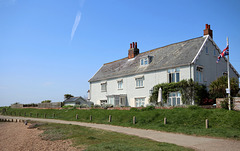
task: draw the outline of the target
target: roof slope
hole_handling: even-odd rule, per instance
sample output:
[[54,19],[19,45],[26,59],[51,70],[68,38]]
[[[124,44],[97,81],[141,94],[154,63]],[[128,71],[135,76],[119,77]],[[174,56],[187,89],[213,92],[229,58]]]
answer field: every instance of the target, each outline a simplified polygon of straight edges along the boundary
[[[175,67],[185,65],[189,65],[197,54],[203,43],[206,37],[199,37],[197,38],[196,38],[177,43],[176,43],[155,49],[145,52],[139,54],[133,59],[124,58],[116,61],[104,64],[100,69],[89,81],[90,82],[109,79],[114,78],[130,75],[138,74],[162,69]],[[149,65],[145,66],[140,66],[140,59],[147,56],[151,56],[152,57],[152,61]]]
[[65,100],[64,103],[71,102],[78,102],[78,104],[81,100],[86,101],[86,100],[81,97],[72,97],[70,98]]

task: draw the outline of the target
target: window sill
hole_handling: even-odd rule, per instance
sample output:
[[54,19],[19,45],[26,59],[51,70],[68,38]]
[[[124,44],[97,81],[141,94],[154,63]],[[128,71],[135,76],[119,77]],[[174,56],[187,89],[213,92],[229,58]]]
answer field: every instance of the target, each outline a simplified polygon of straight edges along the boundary
[[105,90],[101,90],[101,92],[108,92]]
[[140,86],[142,87],[134,87],[137,89],[144,88],[144,86]]
[[123,90],[123,88],[118,88],[118,90]]

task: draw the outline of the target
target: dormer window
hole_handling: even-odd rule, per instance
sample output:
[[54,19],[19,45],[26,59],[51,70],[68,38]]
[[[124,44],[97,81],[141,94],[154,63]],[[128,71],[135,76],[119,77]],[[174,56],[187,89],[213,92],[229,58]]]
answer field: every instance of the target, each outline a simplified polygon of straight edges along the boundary
[[148,63],[148,58],[143,58],[140,60],[140,64],[143,65],[147,65]]
[[146,57],[140,59],[140,65],[143,66],[150,64],[152,59],[151,58],[150,56],[146,56]]

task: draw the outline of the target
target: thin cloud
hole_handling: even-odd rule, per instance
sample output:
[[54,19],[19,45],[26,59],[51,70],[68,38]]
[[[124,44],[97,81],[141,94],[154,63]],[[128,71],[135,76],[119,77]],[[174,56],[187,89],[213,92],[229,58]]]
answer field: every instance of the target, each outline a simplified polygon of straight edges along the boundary
[[76,16],[74,24],[72,28],[71,37],[71,41],[73,38],[75,33],[81,19],[81,12],[78,12]]

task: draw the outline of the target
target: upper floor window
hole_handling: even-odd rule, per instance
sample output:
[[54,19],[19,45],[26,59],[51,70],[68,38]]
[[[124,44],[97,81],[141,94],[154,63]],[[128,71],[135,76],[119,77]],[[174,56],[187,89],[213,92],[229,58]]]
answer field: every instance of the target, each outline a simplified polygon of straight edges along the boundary
[[151,56],[147,56],[145,57],[140,59],[140,65],[142,66],[147,65],[151,63],[153,57]]
[[102,92],[106,92],[107,90],[107,82],[103,83],[101,83],[101,90]]
[[134,79],[136,80],[136,86],[137,88],[145,86],[143,85],[144,77],[141,77],[139,78]]
[[208,47],[206,47],[206,54],[210,53],[208,51]]
[[215,57],[216,55],[216,49],[214,49],[213,54]]
[[142,58],[140,61],[140,65],[145,65],[149,64],[148,58]]
[[123,89],[123,80],[119,80],[118,82],[117,80],[118,88],[119,89]]
[[168,72],[168,82],[170,83],[175,82],[179,82],[180,80],[180,68],[176,68],[174,69],[169,69]]

